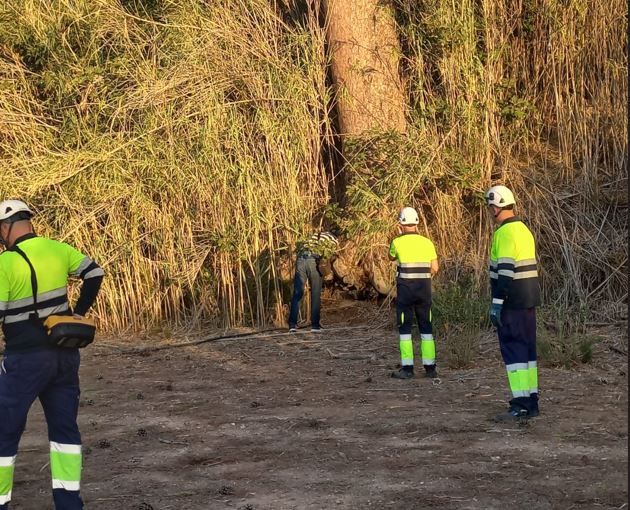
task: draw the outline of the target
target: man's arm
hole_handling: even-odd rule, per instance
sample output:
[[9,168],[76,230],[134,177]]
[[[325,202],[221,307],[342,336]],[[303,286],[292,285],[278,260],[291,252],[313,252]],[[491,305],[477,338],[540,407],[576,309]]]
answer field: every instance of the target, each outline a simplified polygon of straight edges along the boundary
[[68,250],[69,260],[69,268],[68,273],[83,280],[80,291],[79,297],[74,308],[74,314],[84,316],[89,310],[95,301],[101,286],[104,275],[103,269],[94,261],[69,245],[66,245]]
[[516,245],[513,238],[507,237],[499,239],[497,246],[497,281],[492,294],[492,303],[502,305],[508,294],[513,281],[515,268],[516,251]]
[[78,300],[74,308],[74,313],[81,316],[84,316],[92,306],[96,299],[104,277],[104,270],[94,262],[92,260],[90,264],[87,268],[88,269],[78,276],[83,280]]
[[3,324],[5,315],[8,308],[9,294],[8,280],[3,270],[0,267],[0,326]]
[[430,246],[430,254],[429,252],[430,260],[430,267],[431,275],[435,275],[439,270],[439,266],[437,253],[433,242],[429,240]]
[[391,241],[390,246],[390,248],[388,253],[388,257],[390,261],[396,261],[398,257],[397,255],[397,251],[395,245],[395,238]]

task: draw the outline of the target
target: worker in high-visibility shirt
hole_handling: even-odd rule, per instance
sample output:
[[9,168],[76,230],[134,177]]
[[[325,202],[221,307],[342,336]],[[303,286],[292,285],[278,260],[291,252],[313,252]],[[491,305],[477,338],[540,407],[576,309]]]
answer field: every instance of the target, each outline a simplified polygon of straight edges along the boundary
[[410,207],[404,207],[399,214],[399,234],[391,243],[389,253],[390,260],[398,262],[396,282],[397,288],[396,309],[399,332],[399,343],[401,358],[401,367],[399,371],[393,372],[391,376],[398,379],[408,379],[414,377],[414,353],[412,335],[414,315],[417,321],[421,339],[420,346],[421,355],[426,377],[437,378],[435,341],[433,335],[431,316],[432,292],[431,278],[439,269],[436,251],[433,242],[419,233],[417,227],[419,220],[416,210]]
[[[80,390],[79,385],[80,356],[78,348],[58,347],[52,344],[43,325],[43,319],[52,315],[85,315],[95,300],[104,275],[103,270],[92,260],[68,244],[36,236],[30,220],[33,214],[25,203],[17,200],[8,200],[0,203],[0,242],[7,248],[0,255],[0,322],[6,343],[0,371],[0,510],[8,509],[12,494],[14,468],[19,442],[25,427],[29,410],[35,399],[40,399],[48,427],[53,498],[56,510],[76,510],[84,508],[80,494],[81,458],[81,438],[77,423]],[[69,275],[81,278],[83,282],[74,311],[69,307],[67,284]]]
[[512,192],[505,186],[492,186],[485,195],[488,210],[498,225],[493,235],[489,268],[492,296],[490,320],[497,329],[501,353],[506,367],[512,398],[509,403],[509,409],[495,418],[499,422],[516,421],[539,415],[538,396],[538,380],[536,342],[536,308],[541,303],[535,243],[533,235],[526,225],[514,213],[515,198]]

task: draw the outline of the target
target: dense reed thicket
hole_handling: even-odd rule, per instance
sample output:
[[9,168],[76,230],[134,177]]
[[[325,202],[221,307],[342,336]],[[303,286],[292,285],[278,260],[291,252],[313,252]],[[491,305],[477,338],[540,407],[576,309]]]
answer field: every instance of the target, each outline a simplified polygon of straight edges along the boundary
[[326,98],[322,34],[288,28],[265,1],[223,2],[205,6],[196,1],[154,2],[152,8],[139,8],[140,2],[86,1],[4,2],[0,32],[2,51],[0,104],[2,169],[1,194],[27,199],[39,212],[36,223],[41,232],[72,241],[104,265],[108,274],[97,314],[112,327],[145,327],[163,320],[181,324],[212,316],[225,323],[262,322],[279,308],[278,253],[310,223],[313,213],[327,203],[327,180],[321,163],[320,136]]
[[366,237],[358,247],[368,266],[375,257],[382,266],[386,241],[390,236],[397,208],[411,201],[422,211],[423,230],[436,240],[446,271],[437,281],[444,286],[450,282],[471,283],[475,295],[487,289],[485,268],[491,226],[486,217],[480,194],[493,182],[504,183],[514,188],[520,203],[519,211],[536,233],[541,260],[545,302],[557,312],[571,318],[607,320],[627,315],[627,102],[626,7],[621,1],[491,0],[466,0],[455,2],[436,0],[394,0],[403,51],[403,70],[410,96],[409,117],[412,125],[407,135],[377,133],[346,141],[349,210],[355,214],[348,222],[352,230]]
[[[157,324],[194,325],[209,319],[218,325],[259,324],[283,321],[292,245],[328,210],[339,217],[356,244],[357,260],[378,260],[399,206],[411,203],[423,211],[423,219],[444,258],[444,283],[466,274],[478,290],[485,288],[485,265],[489,231],[478,195],[495,179],[515,187],[527,219],[537,233],[542,260],[546,301],[572,312],[618,318],[627,301],[627,124],[627,73],[625,4],[619,0],[534,0],[394,1],[404,58],[402,71],[409,95],[409,131],[404,136],[381,132],[344,140],[344,154],[331,166],[328,149],[333,132],[332,100],[326,77],[325,25],[315,11],[294,21],[283,6],[263,0],[201,2],[190,0],[56,0],[48,2],[5,0],[0,9],[0,197],[21,197],[36,207],[39,232],[70,241],[102,263],[109,274],[96,310],[103,324],[113,329],[150,327]],[[340,204],[330,204],[335,175],[344,171],[344,196]]]

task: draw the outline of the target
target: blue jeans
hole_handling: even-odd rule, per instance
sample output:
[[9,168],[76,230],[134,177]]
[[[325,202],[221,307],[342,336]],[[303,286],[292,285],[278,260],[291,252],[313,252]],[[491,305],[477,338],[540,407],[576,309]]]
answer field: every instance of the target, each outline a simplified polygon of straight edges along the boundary
[[[51,445],[51,469],[53,476],[53,497],[56,510],[82,510],[83,504],[79,490],[81,438],[77,423],[80,390],[79,385],[79,375],[80,355],[78,349],[49,348],[36,351],[6,353],[0,368],[0,456],[5,465],[16,456],[20,439],[25,427],[29,410],[33,402],[38,398],[43,408],[48,427],[48,434]],[[0,474],[3,495],[0,510],[9,508],[7,492],[13,485],[13,473],[6,470]],[[59,455],[53,452],[61,449],[73,451],[72,455]],[[69,469],[62,464],[71,456]],[[63,476],[70,469],[74,469],[70,478]]]
[[310,284],[311,292],[311,327],[317,328],[320,327],[321,294],[322,286],[322,278],[319,272],[317,260],[314,256],[298,256],[296,263],[296,270],[294,280],[294,288],[289,317],[289,327],[297,327],[299,304],[304,294],[304,286],[307,280]]

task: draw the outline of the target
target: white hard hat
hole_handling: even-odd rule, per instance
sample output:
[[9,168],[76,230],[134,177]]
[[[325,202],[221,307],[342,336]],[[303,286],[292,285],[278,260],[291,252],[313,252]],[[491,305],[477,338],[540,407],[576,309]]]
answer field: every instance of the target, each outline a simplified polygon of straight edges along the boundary
[[5,221],[9,219],[15,215],[19,213],[27,213],[28,217],[32,216],[34,214],[30,209],[27,204],[19,200],[7,200],[0,203],[0,221]]
[[513,194],[511,190],[506,187],[502,185],[492,186],[486,193],[485,196],[487,206],[488,205],[493,205],[500,208],[516,204],[515,199]]
[[417,225],[419,222],[419,218],[418,214],[414,208],[410,207],[405,207],[400,211],[399,218],[399,223],[402,225]]

